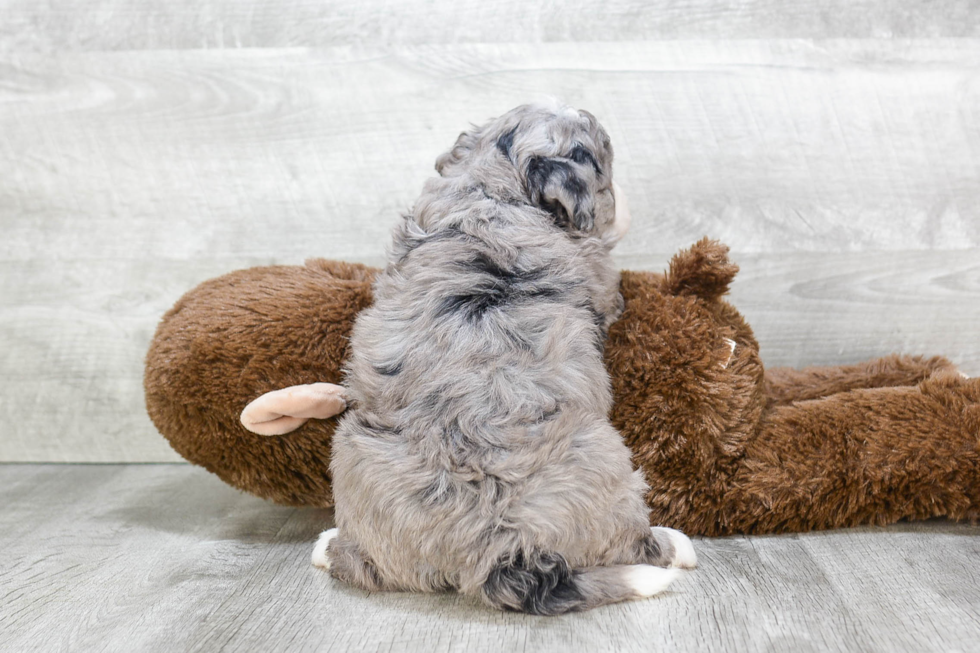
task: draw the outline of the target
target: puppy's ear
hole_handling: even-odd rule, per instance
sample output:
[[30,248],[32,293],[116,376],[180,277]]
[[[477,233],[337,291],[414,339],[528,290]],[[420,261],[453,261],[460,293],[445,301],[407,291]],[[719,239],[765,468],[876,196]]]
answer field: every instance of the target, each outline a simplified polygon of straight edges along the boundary
[[[533,157],[527,162],[526,175],[528,190],[532,203],[551,213],[559,226],[584,231],[591,231],[595,225],[595,188],[596,182],[595,159],[582,148],[576,148],[572,158],[554,157]],[[581,149],[584,154],[577,152]]]
[[519,126],[516,126],[511,129],[500,136],[496,142],[496,146],[498,150],[503,156],[509,160],[513,160],[511,154],[514,142],[514,138]]
[[466,157],[468,153],[475,149],[481,134],[480,130],[474,126],[474,128],[468,131],[461,132],[456,142],[451,150],[442,154],[436,160],[435,169],[442,177],[451,172],[449,169]]

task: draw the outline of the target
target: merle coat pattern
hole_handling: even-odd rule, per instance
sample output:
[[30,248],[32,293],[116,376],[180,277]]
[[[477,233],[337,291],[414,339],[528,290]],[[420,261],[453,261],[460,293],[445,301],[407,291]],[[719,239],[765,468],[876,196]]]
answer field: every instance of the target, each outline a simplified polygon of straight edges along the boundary
[[461,134],[454,147],[436,161],[439,177],[428,180],[412,212],[395,228],[387,267],[375,282],[375,304],[359,314],[351,340],[351,356],[346,370],[351,406],[335,433],[331,466],[338,528],[322,534],[313,561],[344,581],[368,590],[462,591],[497,608],[554,614],[655,594],[667,586],[677,571],[659,568],[695,565],[689,540],[674,530],[649,528],[644,478],[631,467],[630,452],[607,418],[611,405],[610,385],[601,354],[606,331],[622,310],[618,273],[611,262],[616,205],[612,182],[612,148],[607,134],[591,114],[565,107],[521,106],[486,125]]

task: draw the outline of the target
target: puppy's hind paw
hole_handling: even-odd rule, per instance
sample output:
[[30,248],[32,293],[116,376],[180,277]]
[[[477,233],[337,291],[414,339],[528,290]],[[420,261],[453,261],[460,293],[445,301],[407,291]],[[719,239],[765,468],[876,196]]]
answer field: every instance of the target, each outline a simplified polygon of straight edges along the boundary
[[688,569],[694,569],[697,565],[697,556],[691,540],[683,533],[674,529],[663,527],[656,527],[651,529],[652,530],[666,536],[668,538],[673,549],[673,558],[670,563],[669,567],[673,568]]
[[313,565],[329,571],[330,566],[328,554],[328,547],[331,540],[337,536],[338,530],[334,528],[321,533],[315,545],[312,553],[311,560]]

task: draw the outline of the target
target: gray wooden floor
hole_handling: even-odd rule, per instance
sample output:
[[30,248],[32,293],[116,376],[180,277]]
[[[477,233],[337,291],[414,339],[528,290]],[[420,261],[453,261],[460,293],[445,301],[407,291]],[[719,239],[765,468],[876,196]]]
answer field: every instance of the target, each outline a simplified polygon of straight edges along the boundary
[[679,579],[662,597],[552,619],[494,612],[458,595],[372,594],[342,586],[309,565],[312,540],[331,523],[331,511],[277,507],[229,489],[203,470],[185,465],[0,465],[0,651],[403,651],[434,652],[614,650],[621,651],[980,651],[980,527],[939,521],[798,535],[695,540],[701,567]]

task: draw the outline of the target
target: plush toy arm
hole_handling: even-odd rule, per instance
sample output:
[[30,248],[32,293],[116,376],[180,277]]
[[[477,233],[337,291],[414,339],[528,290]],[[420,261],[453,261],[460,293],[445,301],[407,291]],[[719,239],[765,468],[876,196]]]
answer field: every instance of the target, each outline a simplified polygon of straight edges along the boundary
[[824,367],[812,367],[801,370],[785,368],[773,368],[766,371],[765,377],[766,395],[770,405],[785,405],[793,402],[823,398],[836,393],[860,389],[913,386],[929,378],[936,372],[946,370],[956,371],[955,365],[944,357],[903,356],[894,355],[851,365]]
[[243,426],[253,433],[270,436],[286,434],[298,428],[309,419],[324,419],[337,415],[346,408],[345,388],[337,385],[326,383],[309,384],[293,386],[266,393],[249,403],[241,413],[240,420]]

